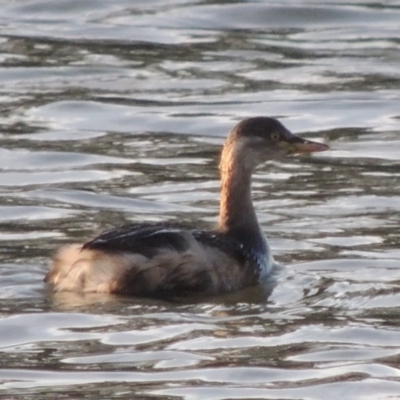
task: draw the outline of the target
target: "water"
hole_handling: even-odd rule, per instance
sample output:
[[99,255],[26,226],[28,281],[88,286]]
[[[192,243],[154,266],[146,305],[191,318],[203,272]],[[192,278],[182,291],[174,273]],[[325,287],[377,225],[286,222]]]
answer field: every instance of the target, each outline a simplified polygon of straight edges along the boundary
[[[0,311],[0,397],[10,399],[136,398],[145,399],[400,399],[399,349],[400,213],[400,51],[400,1],[329,2],[209,1],[58,1],[28,0],[19,2],[3,1],[0,6]],[[205,226],[215,224],[218,207],[218,153],[224,138],[237,120],[254,115],[276,116],[293,131],[330,144],[330,152],[268,164],[257,171],[254,181],[254,198],[260,219],[276,258],[283,266],[277,275],[277,284],[268,298],[257,289],[189,304],[176,304],[99,295],[53,294],[42,283],[51,254],[63,243],[82,241],[107,228],[130,221],[172,219]]]

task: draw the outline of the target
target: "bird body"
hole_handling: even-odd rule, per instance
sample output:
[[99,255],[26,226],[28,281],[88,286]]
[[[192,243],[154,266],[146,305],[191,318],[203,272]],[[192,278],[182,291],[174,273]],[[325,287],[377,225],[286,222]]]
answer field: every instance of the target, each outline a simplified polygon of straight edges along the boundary
[[105,232],[82,245],[71,245],[61,248],[55,256],[50,270],[45,279],[55,290],[109,293],[166,299],[198,295],[215,295],[234,291],[256,284],[272,270],[273,260],[268,244],[257,219],[251,198],[251,176],[256,166],[264,161],[297,152],[326,151],[326,145],[302,139],[292,134],[276,119],[264,117],[255,117],[240,122],[231,132],[223,149],[220,166],[221,178],[221,199],[219,223],[215,230],[205,231],[181,224],[169,223],[133,223]]
[[[256,283],[260,275],[261,267],[255,257],[241,244],[217,231],[204,231],[194,230],[182,225],[158,223],[159,224],[130,224],[104,233],[95,239],[82,245],[72,245],[62,248],[56,256],[52,268],[47,278],[59,290],[114,293],[146,297],[165,298],[188,296],[198,293],[213,295],[234,291]],[[230,274],[225,274],[228,265]]]

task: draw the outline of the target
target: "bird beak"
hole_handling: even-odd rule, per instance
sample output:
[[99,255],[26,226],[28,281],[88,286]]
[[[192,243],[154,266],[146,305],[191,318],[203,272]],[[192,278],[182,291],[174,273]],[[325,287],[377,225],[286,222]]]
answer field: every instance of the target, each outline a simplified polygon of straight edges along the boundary
[[299,154],[317,152],[325,151],[329,149],[329,146],[325,145],[325,144],[303,139],[297,136],[293,135],[287,143],[286,143],[288,148],[289,154]]

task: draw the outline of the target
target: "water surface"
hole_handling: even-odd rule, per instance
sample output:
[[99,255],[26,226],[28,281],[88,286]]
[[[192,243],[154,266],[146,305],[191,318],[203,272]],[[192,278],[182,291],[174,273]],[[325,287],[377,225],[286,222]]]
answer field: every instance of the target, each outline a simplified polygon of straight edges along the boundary
[[[398,399],[400,391],[399,351],[400,253],[399,245],[400,199],[400,38],[399,33],[400,3],[396,1],[375,2],[251,1],[64,1],[27,0],[0,4],[0,293],[0,395],[6,398],[45,399],[103,398],[180,399]],[[52,294],[42,282],[52,253],[63,243],[82,241],[107,228],[130,221],[171,219],[207,227],[216,223],[218,210],[218,156],[224,138],[237,121],[256,114],[277,117],[292,131],[330,144],[330,152],[265,164],[254,176],[254,199],[259,217],[277,260],[283,265],[276,275],[277,285],[269,296],[257,288],[226,296],[187,304],[177,304],[100,295]]]

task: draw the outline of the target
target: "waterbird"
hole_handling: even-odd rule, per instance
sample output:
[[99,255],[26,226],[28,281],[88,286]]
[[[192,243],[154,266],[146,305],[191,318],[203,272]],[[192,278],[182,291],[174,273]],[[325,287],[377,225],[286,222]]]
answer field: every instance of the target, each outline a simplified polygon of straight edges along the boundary
[[251,117],[240,122],[232,129],[223,147],[220,161],[221,191],[219,221],[216,229],[204,230],[184,224],[170,222],[130,223],[107,231],[83,244],[73,244],[62,247],[55,255],[45,280],[55,291],[92,292],[165,299],[195,296],[213,296],[235,291],[257,284],[271,273],[274,263],[269,245],[257,219],[251,196],[251,180],[253,172],[258,165],[269,160],[275,160],[294,154],[327,151],[328,145],[304,139],[293,134],[278,119],[267,117]]

